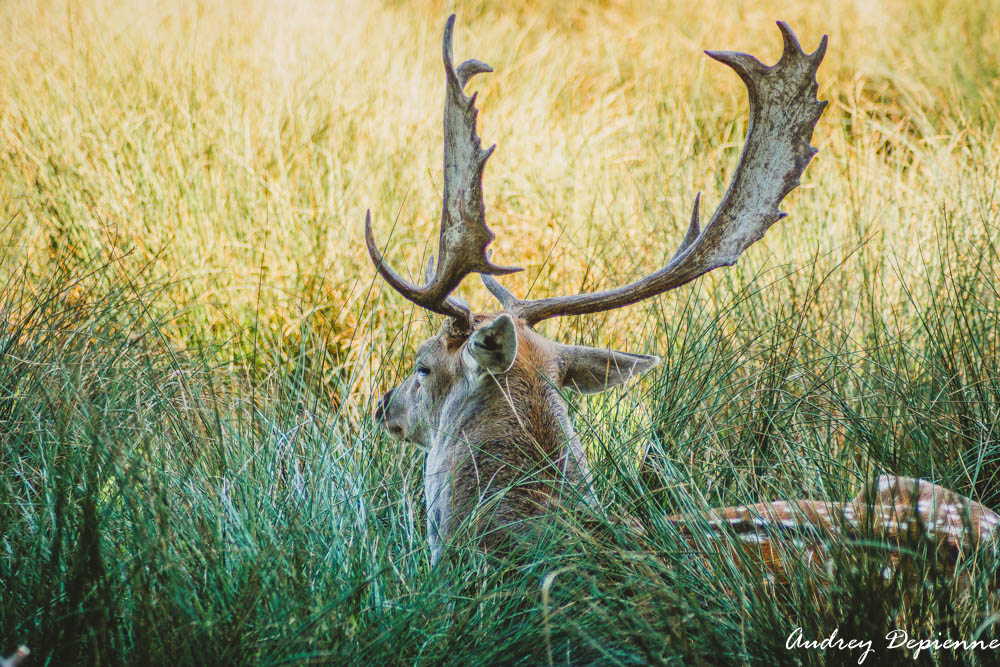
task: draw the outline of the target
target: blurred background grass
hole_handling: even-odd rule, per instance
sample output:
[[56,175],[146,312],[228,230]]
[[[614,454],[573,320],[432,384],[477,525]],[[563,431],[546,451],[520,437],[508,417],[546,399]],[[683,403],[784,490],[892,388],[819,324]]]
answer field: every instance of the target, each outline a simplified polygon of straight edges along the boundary
[[[820,74],[820,98],[831,102],[815,134],[820,154],[785,207],[793,214],[744,260],[758,272],[817,261],[820,272],[839,266],[815,307],[844,326],[857,327],[858,292],[866,279],[886,285],[879,307],[891,308],[901,300],[901,284],[935,262],[934,227],[945,213],[955,219],[948,232],[970,241],[988,233],[978,221],[996,214],[1000,64],[1000,17],[993,2],[726,3],[707,12],[694,3],[407,3],[245,2],[241,3],[5,2],[2,25],[0,130],[6,152],[0,173],[4,241],[44,276],[52,255],[71,263],[114,257],[119,271],[171,282],[153,306],[172,318],[164,333],[179,347],[255,329],[268,346],[287,354],[299,347],[298,333],[304,321],[324,330],[330,351],[346,355],[359,322],[368,318],[397,330],[409,308],[372,278],[361,235],[364,210],[372,208],[382,240],[392,235],[391,256],[417,276],[428,248],[435,246],[441,184],[441,24],[448,11],[460,13],[455,53],[488,61],[497,72],[478,81],[483,142],[500,145],[487,170],[484,193],[499,259],[528,269],[508,282],[518,292],[544,295],[613,285],[655,270],[677,244],[698,189],[713,206],[727,185],[745,132],[745,94],[737,77],[702,54],[704,48],[745,50],[773,62],[781,51],[774,19],[788,20],[809,49],[827,32],[832,46]],[[586,327],[605,342],[625,343],[641,314],[634,309],[613,317],[614,326]],[[464,294],[477,308],[493,308],[483,289],[471,280]],[[788,280],[765,295],[783,303],[796,284]],[[716,300],[725,300],[724,278],[705,280]]]
[[[711,653],[715,664],[825,659],[780,653],[793,617],[821,637],[850,621],[860,633],[899,624],[921,634],[973,635],[992,608],[983,593],[957,608],[946,584],[904,601],[900,581],[883,582],[877,559],[843,553],[846,573],[832,594],[816,597],[807,569],[782,599],[722,556],[697,569],[662,518],[668,512],[789,495],[846,499],[877,471],[925,476],[995,506],[1000,495],[1000,388],[997,230],[1000,219],[1000,15],[994,2],[731,2],[705,8],[698,3],[362,2],[8,2],[0,4],[0,285],[0,408],[3,476],[0,505],[0,641],[26,641],[56,662],[443,662],[678,663]],[[662,528],[641,539],[610,528],[610,542],[556,527],[523,567],[466,554],[452,577],[429,576],[422,525],[421,454],[382,441],[368,418],[373,398],[408,370],[409,352],[436,324],[376,280],[363,246],[362,220],[369,206],[394,264],[417,276],[436,240],[441,188],[441,29],[451,11],[458,12],[455,57],[485,59],[497,72],[477,79],[483,142],[499,144],[485,175],[485,199],[498,262],[527,268],[504,282],[522,297],[606,288],[651,272],[670,256],[681,238],[697,190],[711,210],[728,184],[746,128],[746,96],[736,76],[703,55],[703,48],[745,50],[773,63],[781,49],[774,19],[788,20],[808,51],[830,34],[818,97],[831,101],[812,139],[820,152],[783,208],[791,214],[731,268],[648,304],[606,315],[547,322],[542,331],[561,340],[664,354],[665,367],[639,385],[589,400],[577,419],[609,507]],[[478,310],[495,306],[472,279],[461,292]],[[934,660],[963,663],[969,655],[940,653]]]

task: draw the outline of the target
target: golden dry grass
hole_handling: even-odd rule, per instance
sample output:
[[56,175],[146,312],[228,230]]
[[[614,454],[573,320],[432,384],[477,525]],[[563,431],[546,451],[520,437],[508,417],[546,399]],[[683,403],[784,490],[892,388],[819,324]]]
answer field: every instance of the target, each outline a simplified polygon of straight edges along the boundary
[[[435,239],[440,195],[441,31],[448,12],[457,11],[456,58],[477,57],[493,65],[497,73],[477,79],[484,143],[499,144],[486,172],[485,192],[498,260],[528,269],[507,282],[518,293],[544,294],[605,287],[656,269],[677,244],[696,191],[704,190],[708,209],[720,198],[738,154],[745,126],[745,94],[733,73],[702,55],[702,48],[744,49],[772,62],[781,49],[774,19],[788,20],[810,51],[827,32],[831,47],[820,73],[820,98],[831,101],[813,140],[821,152],[783,208],[791,212],[742,263],[749,275],[782,266],[773,277],[817,259],[816,272],[835,271],[812,305],[822,317],[848,325],[858,317],[860,280],[882,281],[885,308],[899,297],[899,286],[934,261],[935,227],[947,220],[959,238],[983,236],[998,214],[994,188],[1000,168],[1000,16],[992,2],[734,2],[706,8],[700,3],[626,2],[577,3],[487,2],[251,2],[148,3],[141,0],[58,2],[23,0],[0,6],[0,134],[5,151],[0,171],[0,210],[9,269],[25,256],[41,274],[52,257],[81,264],[115,257],[110,273],[171,280],[152,306],[172,318],[164,330],[178,345],[256,329],[276,352],[295,346],[302,323],[319,326],[334,350],[388,344],[410,316],[406,304],[374,279],[361,239],[364,210],[370,207],[394,263],[416,275]],[[635,310],[617,314],[592,340],[609,343],[631,336]],[[483,288],[469,280],[463,294],[478,308],[492,307]],[[373,315],[377,324],[375,342],[355,335],[357,326]],[[767,299],[797,298],[792,280]],[[705,282],[723,295],[729,282],[715,275]]]

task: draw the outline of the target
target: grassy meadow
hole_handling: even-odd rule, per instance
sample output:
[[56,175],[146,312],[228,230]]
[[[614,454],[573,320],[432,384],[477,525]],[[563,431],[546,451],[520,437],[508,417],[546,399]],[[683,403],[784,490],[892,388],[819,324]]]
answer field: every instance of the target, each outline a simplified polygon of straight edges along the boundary
[[[919,586],[908,594],[902,576],[882,577],[883,545],[831,549],[838,573],[831,583],[788,550],[794,581],[779,592],[719,550],[694,559],[666,515],[781,497],[850,499],[879,473],[920,476],[1000,508],[1000,9],[994,0],[739,1],[706,8],[695,2],[421,2],[280,1],[149,3],[139,0],[8,0],[0,4],[0,559],[0,654],[27,643],[34,664],[457,664],[857,664],[862,653],[785,650],[789,633],[876,639],[865,664],[914,664],[912,650],[885,650],[884,634],[898,627],[919,638],[997,639],[1000,603],[985,590],[993,571],[980,572],[965,598],[917,544],[909,554]],[[394,265],[416,277],[436,244],[441,190],[441,31],[456,12],[455,59],[480,58],[497,70],[476,79],[483,143],[499,145],[485,172],[485,198],[497,262],[526,268],[503,282],[521,297],[608,288],[654,271],[673,254],[700,190],[706,218],[726,189],[746,128],[746,94],[737,77],[701,50],[742,50],[774,63],[781,50],[775,19],[788,21],[808,51],[830,36],[818,94],[829,103],[812,140],[820,152],[782,208],[789,212],[738,264],[650,302],[605,315],[549,321],[540,330],[561,341],[661,354],[666,363],[636,384],[572,403],[608,516],[631,514],[650,529],[638,536],[600,517],[559,517],[514,560],[455,548],[446,567],[431,569],[424,528],[421,451],[389,442],[371,420],[374,401],[408,372],[412,351],[439,324],[376,279],[364,248],[362,224],[368,207]],[[996,651],[924,651],[915,664],[996,664]],[[476,311],[496,307],[477,279],[460,290]]]

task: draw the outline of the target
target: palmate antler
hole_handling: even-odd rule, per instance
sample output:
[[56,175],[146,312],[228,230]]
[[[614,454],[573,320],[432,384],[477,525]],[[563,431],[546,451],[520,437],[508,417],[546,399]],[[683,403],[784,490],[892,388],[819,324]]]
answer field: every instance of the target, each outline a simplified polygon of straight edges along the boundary
[[752,56],[744,53],[706,51],[709,56],[733,68],[747,86],[750,105],[750,121],[747,136],[735,174],[721,203],[704,230],[700,230],[699,215],[700,194],[696,199],[688,231],[672,259],[660,270],[636,282],[607,291],[535,300],[519,300],[492,278],[484,276],[483,280],[505,309],[518,315],[531,324],[553,317],[606,311],[635,303],[678,287],[716,268],[733,264],[744,250],[762,237],[769,227],[788,214],[777,210],[781,200],[799,184],[801,175],[817,151],[810,144],[813,129],[827,103],[816,100],[816,71],[825,54],[827,37],[823,37],[817,50],[807,56],[787,23],[777,22],[784,41],[783,55],[776,65],[768,67]]
[[471,321],[471,313],[466,305],[449,296],[466,275],[475,272],[485,275],[500,275],[516,272],[522,269],[496,266],[490,262],[486,254],[486,247],[495,237],[486,225],[482,191],[482,171],[495,146],[483,151],[476,129],[477,110],[475,106],[476,94],[468,98],[463,91],[466,82],[476,74],[493,71],[489,65],[477,60],[468,60],[454,68],[452,56],[452,38],[455,16],[451,14],[446,25],[443,38],[443,58],[446,77],[446,96],[444,112],[444,191],[437,267],[433,266],[433,256],[427,268],[426,285],[419,288],[402,278],[386,264],[376,245],[372,231],[370,210],[366,216],[366,245],[378,271],[395,290],[408,299],[429,310],[455,318],[460,326],[467,329]]
[[417,288],[402,279],[385,265],[371,235],[370,216],[366,223],[366,238],[372,259],[385,279],[405,297],[430,310],[452,316],[468,326],[469,308],[448,296],[468,273],[477,272],[504,309],[533,325],[548,318],[612,310],[647,299],[687,283],[716,268],[734,264],[741,253],[764,235],[768,228],[786,215],[777,208],[785,196],[799,184],[801,175],[817,151],[810,144],[812,132],[827,103],[816,100],[816,72],[826,52],[827,39],[825,35],[815,53],[805,54],[787,23],[778,22],[785,46],[779,62],[770,68],[748,53],[706,51],[711,57],[733,68],[747,87],[750,106],[750,121],[742,154],[726,194],[704,230],[700,228],[698,195],[687,233],[673,257],[664,268],[631,284],[601,292],[530,300],[517,299],[492,276],[519,271],[490,264],[485,248],[494,237],[485,224],[481,186],[482,169],[493,148],[483,151],[475,131],[475,96],[467,99],[461,89],[468,77],[491,68],[477,61],[467,61],[454,71],[451,66],[451,35],[455,17],[451,15],[445,28],[444,49],[448,88],[445,112],[445,192],[437,272],[425,288]]

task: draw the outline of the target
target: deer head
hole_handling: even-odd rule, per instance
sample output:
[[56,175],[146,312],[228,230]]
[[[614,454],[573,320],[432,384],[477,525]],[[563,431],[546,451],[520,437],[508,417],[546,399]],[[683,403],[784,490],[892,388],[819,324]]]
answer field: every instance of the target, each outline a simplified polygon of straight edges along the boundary
[[[377,271],[400,294],[425,309],[448,317],[438,333],[420,346],[412,375],[383,397],[376,414],[393,438],[413,442],[427,450],[425,491],[432,560],[438,560],[443,539],[451,537],[460,525],[472,525],[480,542],[489,548],[526,519],[568,498],[588,498],[589,488],[586,458],[570,422],[562,390],[598,393],[655,367],[659,357],[557,343],[540,336],[533,327],[548,318],[608,311],[645,300],[683,285],[716,268],[733,264],[741,253],[786,214],[777,207],[794,187],[817,150],[810,146],[811,133],[826,103],[816,100],[816,72],[826,50],[825,35],[815,53],[805,54],[788,25],[778,22],[785,48],[778,64],[768,67],[749,54],[707,51],[708,55],[734,69],[748,88],[751,118],[742,154],[726,194],[703,230],[699,217],[700,195],[696,197],[689,227],[675,255],[663,268],[633,283],[602,292],[528,300],[517,299],[494,278],[521,270],[492,264],[487,248],[494,236],[486,225],[482,191],[483,169],[495,146],[483,150],[476,129],[476,96],[465,96],[464,85],[476,74],[493,71],[487,64],[470,59],[455,67],[452,58],[453,15],[444,27],[443,52],[446,88],[444,115],[444,192],[437,264],[431,257],[423,286],[413,285],[388,266],[373,237],[370,212],[366,217],[366,244]],[[501,306],[497,313],[475,314],[451,293],[469,273],[478,273]]]

